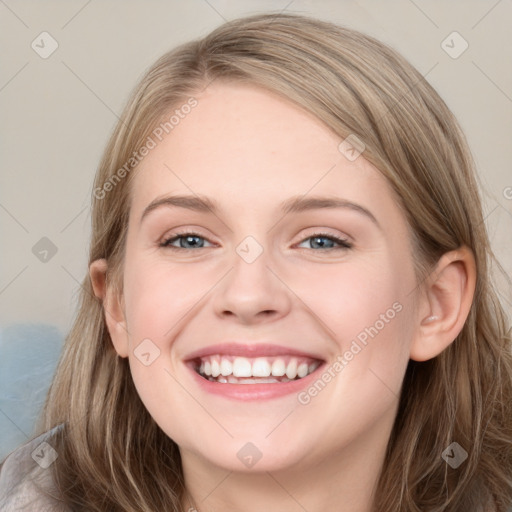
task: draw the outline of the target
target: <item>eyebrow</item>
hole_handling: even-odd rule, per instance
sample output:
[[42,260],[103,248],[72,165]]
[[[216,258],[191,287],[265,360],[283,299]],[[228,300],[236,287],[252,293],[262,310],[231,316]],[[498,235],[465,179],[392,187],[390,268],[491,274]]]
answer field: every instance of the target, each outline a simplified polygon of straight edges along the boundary
[[[362,214],[371,220],[375,225],[381,229],[381,227],[375,216],[366,208],[356,203],[344,199],[333,197],[309,196],[311,197],[298,196],[294,196],[282,203],[281,210],[283,214],[303,212],[318,209],[328,209],[345,208]],[[175,195],[155,198],[143,211],[140,221],[141,223],[149,213],[161,207],[178,207],[204,213],[209,212],[216,215],[220,208],[218,203],[214,200],[205,196],[195,195]]]

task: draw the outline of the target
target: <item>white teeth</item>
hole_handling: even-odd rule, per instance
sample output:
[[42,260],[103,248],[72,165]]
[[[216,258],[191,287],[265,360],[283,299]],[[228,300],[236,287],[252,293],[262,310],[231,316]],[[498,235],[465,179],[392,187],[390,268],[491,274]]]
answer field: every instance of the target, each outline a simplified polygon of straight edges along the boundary
[[288,365],[286,371],[286,375],[290,380],[295,378],[297,375],[297,361],[293,358]]
[[251,363],[248,359],[240,357],[236,357],[233,363],[233,376],[238,377],[252,377],[252,368]]
[[283,359],[277,359],[273,362],[272,366],[272,370],[271,372],[273,376],[284,376],[286,372],[286,366]]
[[240,384],[251,384],[260,383],[260,381],[259,379],[249,378],[245,378],[237,382]]
[[212,358],[211,365],[211,373],[213,377],[217,377],[221,374],[219,360],[216,358]]
[[305,377],[308,373],[308,364],[306,363],[302,363],[298,366],[297,370],[297,374],[299,378],[301,378]]
[[222,358],[220,367],[222,376],[226,376],[231,375],[233,367],[231,361],[226,358]]
[[239,379],[235,377],[231,376],[225,377],[220,376],[216,379],[209,375],[208,379],[212,382],[226,383],[237,384],[254,384],[275,383],[279,383],[290,382],[290,379],[284,377],[278,380],[278,379],[272,377],[266,378],[243,378]]
[[303,378],[317,369],[321,363],[317,360],[309,363],[302,358],[296,357],[260,357],[253,359],[243,357],[223,356],[218,354],[202,358],[197,369],[198,373],[215,382],[228,383],[254,383],[287,382],[299,378]]
[[312,373],[314,371],[320,366],[320,362],[316,361],[312,363],[311,363],[308,368],[308,373]]
[[270,376],[271,372],[271,367],[268,361],[264,358],[255,359],[252,365],[252,376],[257,377],[266,377]]

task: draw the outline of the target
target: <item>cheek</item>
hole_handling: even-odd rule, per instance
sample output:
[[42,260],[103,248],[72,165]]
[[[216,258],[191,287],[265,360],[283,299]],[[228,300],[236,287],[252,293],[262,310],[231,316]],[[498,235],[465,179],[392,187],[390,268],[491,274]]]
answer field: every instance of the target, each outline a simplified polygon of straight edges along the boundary
[[398,394],[409,357],[409,345],[413,335],[413,305],[410,292],[414,286],[415,280],[412,268],[405,263],[390,258],[381,260],[383,264],[354,266],[344,272],[324,277],[322,284],[330,286],[328,297],[321,310],[323,314],[322,319],[337,334],[337,350],[342,359],[343,368],[339,373],[343,378],[335,380],[338,394],[347,397],[348,390],[355,399],[370,403],[380,397],[392,404]]
[[[325,436],[335,440],[344,431],[348,437],[355,432],[362,432],[385,416],[392,415],[397,404],[404,373],[409,359],[408,345],[412,335],[410,316],[412,306],[407,298],[408,284],[404,282],[405,274],[394,269],[392,265],[378,268],[374,265],[355,266],[335,272],[328,270],[316,273],[314,279],[303,285],[303,292],[308,298],[307,305],[317,314],[330,337],[331,352],[335,354],[331,363],[319,378],[323,382],[316,382],[299,397],[300,404],[307,404],[303,411],[305,416],[323,416],[328,427],[324,431]],[[332,406],[339,403],[339,408]]]
[[208,267],[204,266],[194,268],[174,265],[164,261],[154,262],[150,261],[144,262],[140,261],[132,265],[126,273],[126,313],[131,332],[161,340],[167,339],[194,313],[194,308],[200,305],[201,300],[213,285],[218,274],[211,271]]
[[412,335],[412,306],[409,293],[415,283],[412,270],[393,260],[381,259],[381,264],[376,265],[375,259],[358,264],[341,266],[335,271],[327,265],[316,270],[314,279],[301,278],[302,283],[296,285],[308,306],[321,321],[330,342],[330,350],[341,363],[333,373],[343,377],[334,379],[337,392],[346,396],[347,390],[357,388],[363,395],[366,389],[369,398],[380,390],[388,394],[386,386],[398,392],[409,357],[409,346]]
[[313,278],[311,271],[296,275],[293,287],[294,291],[317,317],[331,336],[339,338],[342,342],[356,337],[366,329],[376,324],[380,331],[383,327],[382,322],[387,326],[397,315],[397,310],[404,299],[401,289],[401,276],[396,274],[388,265],[386,268],[376,267],[375,262],[368,264],[341,265],[337,268],[333,265],[323,265],[315,269]]

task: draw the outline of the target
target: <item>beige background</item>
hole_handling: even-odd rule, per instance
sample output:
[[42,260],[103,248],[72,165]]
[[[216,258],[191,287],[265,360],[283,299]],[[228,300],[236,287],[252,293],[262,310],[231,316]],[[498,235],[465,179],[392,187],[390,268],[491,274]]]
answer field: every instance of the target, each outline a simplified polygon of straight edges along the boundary
[[[509,0],[489,1],[361,0],[357,2],[327,0],[319,1],[226,1],[220,0],[160,1],[26,1],[0,0],[0,42],[3,48],[0,81],[1,157],[0,224],[2,245],[0,275],[0,350],[19,355],[20,361],[0,366],[0,433],[0,456],[29,435],[33,417],[22,417],[18,406],[26,407],[27,399],[35,415],[44,393],[58,349],[75,313],[78,287],[86,271],[90,216],[88,210],[93,177],[104,146],[130,91],[143,72],[158,56],[181,42],[204,35],[226,20],[263,11],[282,11],[307,14],[361,30],[387,42],[408,58],[438,91],[461,122],[474,154],[485,190],[486,218],[496,254],[508,274],[512,275],[512,47],[510,33],[512,4]],[[456,30],[470,46],[456,60],[446,53],[441,43]],[[44,30],[58,42],[57,50],[44,60],[30,46]],[[58,252],[45,263],[36,258],[31,249],[43,237],[50,238]],[[512,310],[512,289],[502,276],[499,284],[506,309]],[[13,350],[17,332],[22,332],[26,343]],[[462,41],[455,39],[453,52],[461,48]],[[36,368],[47,357],[45,369]]]

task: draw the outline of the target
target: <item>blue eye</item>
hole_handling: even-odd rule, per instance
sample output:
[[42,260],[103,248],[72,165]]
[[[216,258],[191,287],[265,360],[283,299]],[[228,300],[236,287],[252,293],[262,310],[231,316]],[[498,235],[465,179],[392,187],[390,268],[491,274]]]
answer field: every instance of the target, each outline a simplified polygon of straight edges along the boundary
[[[205,241],[206,239],[198,234],[196,233],[188,232],[186,233],[178,234],[169,239],[162,242],[161,245],[163,247],[167,247],[173,249],[191,250],[204,247],[204,241],[202,245],[201,240]],[[179,242],[179,246],[170,245],[177,241]],[[183,246],[187,244],[191,244],[191,247]]]
[[[312,248],[318,248],[327,250],[336,249],[348,249],[352,248],[352,244],[346,240],[329,234],[321,233],[317,233],[305,239],[301,244],[308,241],[312,241],[311,244]],[[332,246],[333,241],[335,246],[336,244],[341,247]],[[321,240],[328,240],[327,244]]]
[[[186,233],[177,234],[168,239],[163,241],[159,246],[176,250],[191,250],[205,248],[204,242],[210,243],[203,237],[197,233],[189,232],[184,232]],[[338,249],[351,249],[353,245],[346,240],[326,233],[317,233],[303,240],[301,244],[311,240],[311,249],[335,250]],[[178,241],[178,246],[174,245]]]

